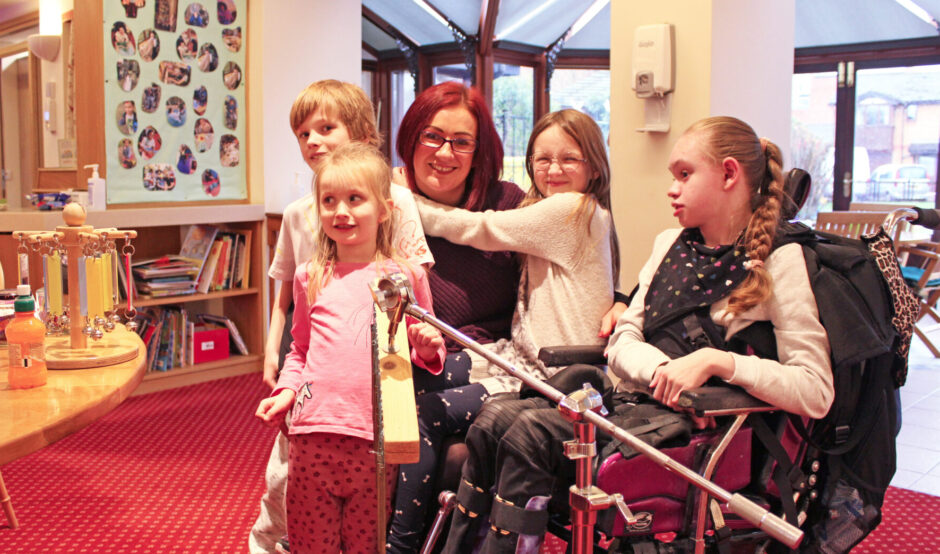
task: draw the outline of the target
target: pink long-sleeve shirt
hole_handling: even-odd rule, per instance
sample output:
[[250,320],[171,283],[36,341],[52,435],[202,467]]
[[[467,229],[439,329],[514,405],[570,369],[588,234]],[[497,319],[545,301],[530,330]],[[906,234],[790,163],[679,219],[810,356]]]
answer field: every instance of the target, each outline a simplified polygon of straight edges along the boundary
[[[370,283],[383,274],[403,271],[411,282],[418,305],[432,311],[431,297],[425,272],[421,268],[411,269],[387,260],[373,263],[337,263],[332,277],[319,293],[312,307],[308,302],[306,293],[308,281],[307,264],[299,266],[293,278],[294,313],[292,330],[293,342],[287,355],[273,395],[286,388],[294,390],[296,394],[290,422],[290,435],[316,432],[340,434],[371,440],[373,435],[371,323],[374,317],[373,301],[369,287]],[[411,361],[435,374],[442,372],[445,350],[442,345],[431,360],[420,359],[415,352],[411,352]],[[405,318],[408,326],[415,321],[411,318]]]

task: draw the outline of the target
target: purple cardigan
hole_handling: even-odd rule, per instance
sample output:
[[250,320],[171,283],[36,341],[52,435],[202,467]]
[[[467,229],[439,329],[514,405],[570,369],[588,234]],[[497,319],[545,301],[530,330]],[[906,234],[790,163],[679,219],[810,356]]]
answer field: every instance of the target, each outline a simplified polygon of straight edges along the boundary
[[[457,245],[439,237],[427,236],[427,243],[434,257],[435,263],[429,275],[429,283],[433,300],[434,310],[438,318],[459,330],[478,342],[489,343],[501,338],[509,338],[512,317],[515,308],[520,272],[519,264],[513,252],[506,251],[494,252],[480,251],[468,246]],[[481,210],[504,210],[516,208],[525,196],[522,190],[511,182],[501,181],[492,186]],[[448,352],[463,349],[455,341],[445,336]]]

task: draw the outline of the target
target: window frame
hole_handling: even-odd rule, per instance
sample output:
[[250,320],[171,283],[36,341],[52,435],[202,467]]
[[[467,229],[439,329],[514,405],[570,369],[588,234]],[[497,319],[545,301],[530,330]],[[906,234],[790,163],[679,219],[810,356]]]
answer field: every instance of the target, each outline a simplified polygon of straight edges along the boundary
[[[909,67],[940,64],[940,38],[930,38],[864,43],[795,49],[793,74],[829,72],[837,72],[836,115],[836,127],[834,149],[833,188],[839,183],[848,188],[848,195],[843,188],[842,194],[832,191],[833,211],[848,211],[852,196],[851,172],[853,167],[856,95],[855,90],[856,74],[858,70],[897,67]],[[936,196],[935,207],[940,208],[940,195]],[[938,170],[940,170],[940,157],[938,157]]]

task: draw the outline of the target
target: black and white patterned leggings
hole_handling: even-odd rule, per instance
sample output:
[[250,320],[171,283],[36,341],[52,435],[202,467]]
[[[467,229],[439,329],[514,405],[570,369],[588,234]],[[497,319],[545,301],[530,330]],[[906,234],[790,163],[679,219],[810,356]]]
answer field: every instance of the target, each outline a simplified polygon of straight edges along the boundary
[[487,396],[486,390],[481,384],[469,384],[470,357],[463,351],[447,355],[442,373],[436,376],[422,370],[414,371],[414,381],[420,438],[420,462],[399,466],[398,482],[393,513],[388,534],[388,553],[417,552],[421,545],[429,508],[435,508],[433,495],[436,490],[435,480],[443,442],[448,436],[465,434]]

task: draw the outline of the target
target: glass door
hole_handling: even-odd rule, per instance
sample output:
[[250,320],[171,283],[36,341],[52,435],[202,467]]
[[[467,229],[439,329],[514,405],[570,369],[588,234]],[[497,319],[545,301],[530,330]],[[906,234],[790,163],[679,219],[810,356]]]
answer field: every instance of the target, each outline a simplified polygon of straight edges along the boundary
[[865,69],[857,70],[855,78],[855,109],[853,202],[894,204],[908,206],[932,207],[936,206],[937,155],[940,138],[940,65],[922,65],[910,67],[896,67]]

